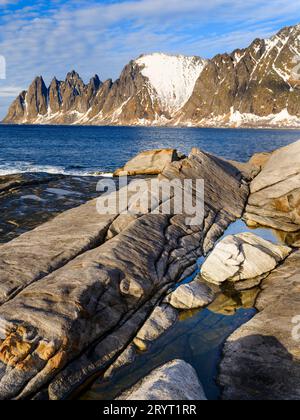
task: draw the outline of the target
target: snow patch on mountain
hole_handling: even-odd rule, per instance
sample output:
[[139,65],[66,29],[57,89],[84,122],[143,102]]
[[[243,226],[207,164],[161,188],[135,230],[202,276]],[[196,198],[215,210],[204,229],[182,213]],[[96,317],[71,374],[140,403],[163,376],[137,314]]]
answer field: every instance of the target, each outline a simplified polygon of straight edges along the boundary
[[283,109],[280,113],[270,115],[263,117],[253,114],[245,113],[243,114],[238,111],[231,111],[230,121],[230,125],[238,127],[246,125],[276,126],[287,127],[300,127],[300,118],[296,116],[290,115],[287,109]]
[[158,100],[163,109],[173,113],[178,111],[182,108],[192,95],[196,82],[205,66],[207,61],[195,56],[190,57],[181,55],[170,55],[155,53],[156,54],[141,56],[135,63],[142,68],[142,75],[148,79],[150,86],[155,90],[150,92],[153,101]]

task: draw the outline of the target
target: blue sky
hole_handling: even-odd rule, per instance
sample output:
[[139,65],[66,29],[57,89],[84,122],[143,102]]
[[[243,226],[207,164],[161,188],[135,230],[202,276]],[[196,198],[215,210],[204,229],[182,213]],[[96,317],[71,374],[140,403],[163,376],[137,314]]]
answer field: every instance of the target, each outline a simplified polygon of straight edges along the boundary
[[39,0],[35,1],[13,0],[0,0],[0,54],[7,59],[7,77],[5,81],[0,80],[0,118],[3,116],[9,104],[20,90],[26,89],[36,75],[43,75],[47,84],[54,75],[62,80],[70,69],[76,69],[86,82],[96,72],[102,80],[109,78],[117,78],[126,63],[141,54],[159,51],[211,57],[218,53],[246,46],[256,37],[268,37],[284,26],[300,23],[300,0],[272,0],[267,1],[255,0],[89,0]]

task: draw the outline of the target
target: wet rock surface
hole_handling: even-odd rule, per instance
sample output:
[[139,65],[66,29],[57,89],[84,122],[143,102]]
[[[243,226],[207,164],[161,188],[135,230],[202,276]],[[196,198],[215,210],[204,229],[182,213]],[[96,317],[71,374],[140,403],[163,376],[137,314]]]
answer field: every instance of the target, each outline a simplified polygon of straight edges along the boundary
[[117,400],[144,400],[148,401],[157,400],[198,401],[203,401],[207,400],[196,373],[192,366],[182,360],[174,360],[156,369],[130,389],[117,398]]
[[2,336],[0,343],[0,399],[31,398],[41,390],[51,399],[59,399],[68,396],[99,370],[106,370],[128,346],[155,307],[168,290],[171,284],[178,282],[182,275],[193,267],[200,256],[209,251],[230,223],[241,216],[248,194],[248,188],[239,177],[234,176],[217,160],[195,149],[187,159],[169,165],[162,174],[163,179],[205,179],[205,211],[203,224],[199,226],[186,226],[186,215],[175,215],[171,216],[147,214],[138,218],[110,239],[107,238],[107,233],[117,216],[99,216],[92,201],[68,212],[0,247],[2,290],[2,305],[0,309]]
[[0,176],[0,204],[1,208],[0,231],[0,243],[5,243],[24,233],[33,229],[53,218],[62,212],[78,206],[97,196],[96,186],[101,177],[81,177],[57,175],[52,175],[39,173],[23,174],[4,176]]
[[131,343],[109,369],[94,382],[90,389],[82,395],[82,399],[93,400],[109,400],[114,399],[119,395],[133,386],[142,379],[150,372],[173,359],[182,359],[195,368],[205,391],[207,398],[211,400],[216,400],[220,398],[220,391],[215,381],[218,371],[218,364],[224,341],[238,328],[254,316],[256,312],[253,308],[259,289],[253,289],[249,291],[222,294],[218,288],[215,302],[204,309],[180,311],[178,321],[155,341],[151,342],[148,351],[139,352]]

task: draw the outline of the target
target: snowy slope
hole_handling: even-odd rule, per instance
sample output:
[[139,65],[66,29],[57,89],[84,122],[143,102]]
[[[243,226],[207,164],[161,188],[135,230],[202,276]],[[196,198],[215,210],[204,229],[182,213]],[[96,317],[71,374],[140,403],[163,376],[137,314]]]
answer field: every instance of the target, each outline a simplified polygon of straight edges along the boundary
[[135,63],[141,68],[142,75],[149,80],[150,93],[155,101],[156,98],[164,110],[174,113],[181,109],[191,96],[196,82],[207,62],[199,57],[191,57],[179,55],[170,55],[155,53],[156,54],[141,56]]

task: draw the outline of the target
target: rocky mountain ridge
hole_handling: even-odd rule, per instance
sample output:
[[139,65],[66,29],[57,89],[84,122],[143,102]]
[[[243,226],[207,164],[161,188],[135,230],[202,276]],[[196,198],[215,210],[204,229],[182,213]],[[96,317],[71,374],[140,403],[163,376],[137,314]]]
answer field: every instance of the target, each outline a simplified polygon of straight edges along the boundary
[[159,54],[144,55],[126,65],[118,80],[101,82],[97,74],[86,85],[75,71],[69,73],[64,81],[58,81],[55,77],[47,89],[43,77],[37,77],[27,91],[23,91],[12,104],[3,123],[32,124],[148,125],[237,127],[241,126],[266,127],[300,127],[300,74],[298,74],[300,59],[300,25],[282,29],[278,34],[266,40],[256,39],[247,49],[237,50],[230,54],[220,54],[210,60],[205,60],[199,57],[190,57]]

